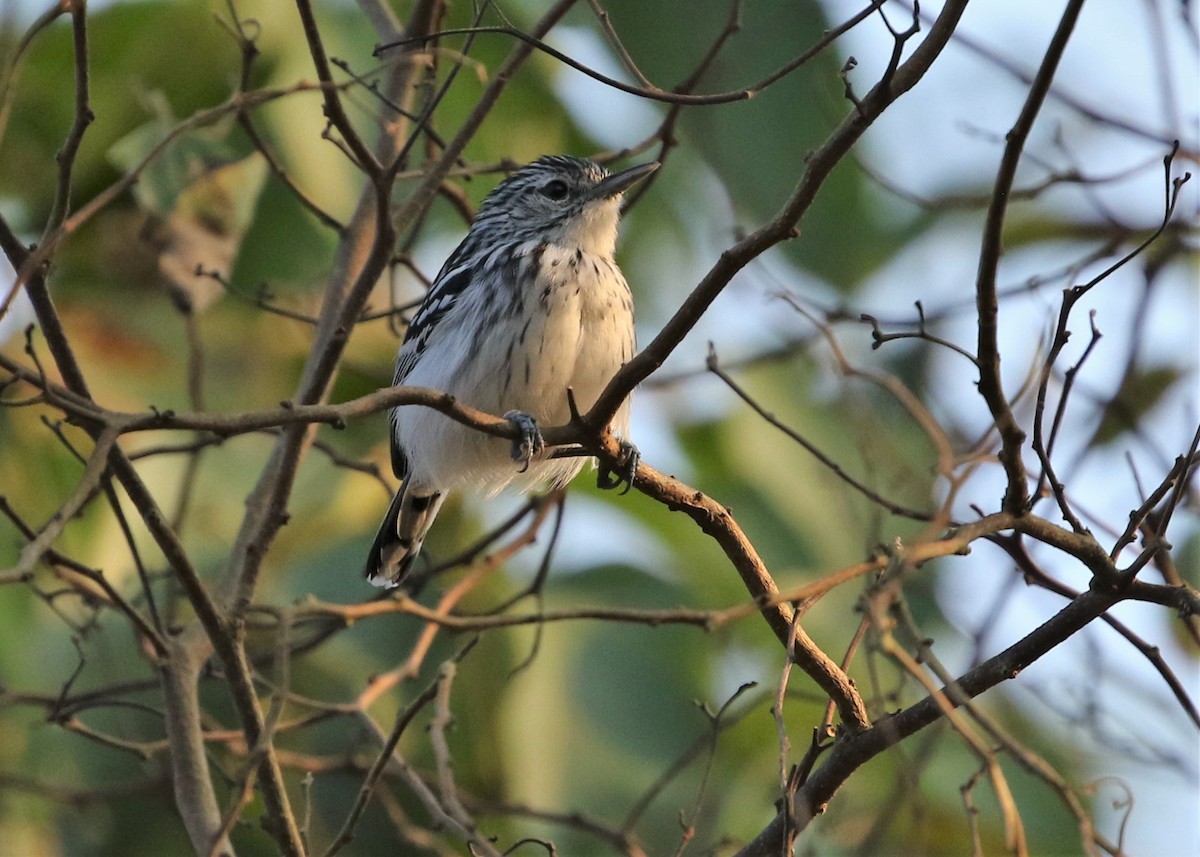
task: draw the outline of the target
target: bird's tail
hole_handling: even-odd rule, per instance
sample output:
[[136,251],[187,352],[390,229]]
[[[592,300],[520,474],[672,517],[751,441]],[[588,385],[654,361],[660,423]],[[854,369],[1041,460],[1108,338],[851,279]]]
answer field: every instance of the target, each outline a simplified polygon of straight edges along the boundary
[[444,499],[444,493],[423,490],[406,482],[392,500],[369,553],[364,574],[372,585],[388,588],[398,587],[409,571],[421,548],[425,537]]

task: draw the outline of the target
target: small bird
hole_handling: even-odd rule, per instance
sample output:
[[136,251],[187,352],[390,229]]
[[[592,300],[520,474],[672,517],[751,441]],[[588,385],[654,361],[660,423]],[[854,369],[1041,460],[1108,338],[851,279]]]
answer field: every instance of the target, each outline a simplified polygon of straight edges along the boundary
[[[633,307],[628,284],[613,259],[623,192],[657,169],[655,162],[613,174],[588,159],[546,155],[505,178],[484,200],[464,240],[446,261],[413,318],[398,353],[393,384],[434,388],[486,413],[503,414],[520,432],[521,440],[510,442],[473,430],[427,407],[396,407],[389,412],[392,467],[403,484],[391,502],[366,561],[365,576],[374,586],[398,587],[408,573],[449,490],[472,488],[491,495],[512,484],[524,489],[564,486],[579,473],[587,459],[580,457],[550,458],[537,426],[565,424],[569,418],[568,388],[581,412],[589,410],[618,369],[633,356],[635,345]],[[629,429],[628,399],[616,413],[609,427],[623,440]],[[636,450],[626,441],[628,469],[636,468]]]

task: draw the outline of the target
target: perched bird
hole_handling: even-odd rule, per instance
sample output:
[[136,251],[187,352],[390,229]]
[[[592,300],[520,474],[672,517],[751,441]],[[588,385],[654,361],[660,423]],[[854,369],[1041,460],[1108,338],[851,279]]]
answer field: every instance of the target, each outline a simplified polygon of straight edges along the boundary
[[[448,491],[468,487],[491,495],[512,484],[526,490],[542,485],[563,486],[578,474],[587,459],[580,457],[549,458],[537,426],[565,424],[569,418],[568,387],[581,413],[590,408],[614,373],[635,353],[634,322],[630,291],[613,258],[623,191],[658,168],[653,162],[612,175],[591,160],[547,155],[513,173],[485,198],[464,240],[446,261],[413,318],[398,353],[393,384],[426,387],[444,391],[476,409],[505,416],[521,433],[521,441],[510,442],[475,431],[427,407],[395,407],[389,414],[392,466],[403,483],[390,505],[366,561],[365,576],[376,586],[397,587],[408,573]],[[629,430],[628,400],[614,415],[610,428],[623,439]]]

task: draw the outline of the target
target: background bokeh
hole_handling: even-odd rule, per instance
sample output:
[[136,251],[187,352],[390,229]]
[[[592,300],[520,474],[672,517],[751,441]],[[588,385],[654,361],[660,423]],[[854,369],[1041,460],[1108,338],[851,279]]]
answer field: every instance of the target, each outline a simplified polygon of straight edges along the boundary
[[[852,363],[894,374],[919,396],[965,454],[991,423],[970,364],[953,351],[906,339],[875,350],[861,312],[911,330],[919,300],[937,336],[974,349],[974,280],[984,208],[1004,140],[1061,10],[1033,1],[971,5],[955,41],[923,81],[880,120],[824,187],[796,240],[768,253],[738,276],[672,357],[636,394],[633,435],[647,461],[729,505],[783,588],[816,578],[920,528],[867,502],[703,370],[708,347],[766,409],[895,502],[928,509],[942,498],[934,452],[920,428],[875,387],[843,377],[814,327],[779,294],[790,294],[827,319]],[[696,854],[754,836],[774,815],[780,748],[770,709],[784,659],[768,629],[752,617],[716,631],[583,621],[487,633],[459,668],[452,739],[460,788],[478,802],[580,814],[617,828],[637,809],[635,832],[651,854],[671,853],[680,839],[679,811],[698,806]],[[71,237],[55,258],[53,294],[97,399],[114,410],[190,409],[188,327],[178,303],[196,306],[204,408],[225,413],[269,407],[293,394],[312,328],[259,307],[260,302],[313,316],[338,240],[268,169],[238,126],[226,117],[183,134],[135,186]],[[1019,172],[1001,271],[1003,379],[1013,393],[1043,356],[1064,287],[1092,278],[1159,224],[1164,206],[1163,156],[1180,140],[1173,176],[1197,168],[1198,134],[1197,29],[1188,4],[1097,1],[1087,6]],[[157,685],[121,617],[73,596],[44,568],[31,586],[0,586],[0,852],[17,855],[186,854],[161,754],[148,758],[61,728],[48,714],[68,679],[73,693],[129,682],[121,702],[78,715],[91,729],[139,743],[163,736]],[[798,71],[749,100],[682,111],[663,170],[623,223],[621,262],[635,293],[641,341],[649,341],[726,246],[776,213],[815,147],[847,111],[843,79],[861,95],[884,69],[892,37],[875,16]],[[1146,254],[1099,285],[1076,310],[1064,367],[1082,356],[1090,311],[1104,336],[1080,372],[1057,450],[1060,473],[1094,530],[1116,529],[1187,446],[1198,422],[1196,180],[1183,187],[1172,230]],[[1098,624],[980,702],[1088,797],[1099,828],[1137,855],[1199,851],[1197,732],[1146,659]],[[226,99],[239,69],[224,2],[89,3],[93,123],[78,158],[73,198],[78,207],[118,178],[179,121]],[[583,477],[571,488],[542,606],[725,607],[746,597],[722,553],[688,521],[641,496],[601,494]],[[342,460],[388,469],[384,418],[320,431],[330,450],[307,457],[257,595],[267,605],[313,598],[352,604],[373,596],[358,574],[391,484]],[[963,854],[971,848],[960,791],[978,762],[937,726],[860,770],[804,840],[803,854]],[[632,146],[655,132],[667,109],[615,91],[537,55],[514,80],[465,154],[471,165],[526,161],[550,151],[585,155]],[[980,544],[970,556],[933,563],[906,585],[910,606],[952,670],[993,654],[1052,615],[1063,601],[1023,583],[1001,551]],[[72,120],[70,28],[60,20],[32,42],[11,87],[0,137],[0,211],[25,240],[36,241],[52,200],[55,152]],[[206,577],[219,574],[272,439],[248,434],[204,452],[187,498],[183,541]],[[341,152],[326,140],[318,94],[279,97],[254,113],[291,180],[337,220],[348,219],[363,182]],[[746,3],[740,29],[698,88],[723,92],[762,78],[858,9],[855,3]],[[684,79],[730,15],[726,4],[616,0],[602,4],[646,76],[666,89]],[[35,408],[0,408],[0,493],[36,526],[69,494],[81,468]],[[321,700],[351,700],[371,676],[407,657],[420,623],[388,615],[347,629],[293,663],[294,691]],[[295,757],[330,761],[312,782],[314,842],[336,833],[362,775],[333,761],[370,758],[369,736],[336,717],[280,740]],[[284,87],[313,78],[308,50],[288,3],[236,2],[258,37],[254,87]],[[137,581],[122,531],[100,503],[69,524],[56,546],[135,594]],[[384,316],[356,327],[331,398],[339,402],[388,385],[398,333]],[[1035,855],[1080,854],[1076,823],[1043,784],[1006,765]],[[1113,612],[1162,653],[1194,700],[1200,688],[1195,645],[1166,610],[1124,603]],[[426,547],[444,559],[512,513],[522,498],[449,501]],[[511,45],[502,35],[480,37],[435,121],[449,137]],[[354,4],[320,3],[318,12],[328,52],[368,74],[377,37]],[[459,210],[440,199],[405,249],[428,277],[466,230]],[[547,836],[565,856],[614,853],[609,845],[550,821],[501,812],[488,820],[501,837]],[[592,67],[627,78],[585,7],[552,33],[550,43]],[[807,632],[836,656],[857,626],[854,586],[827,595],[806,617]],[[392,810],[422,823],[417,804],[397,787],[394,806],[371,807],[349,854],[395,853]],[[731,705],[709,764],[703,751],[642,810],[637,801],[710,727],[702,706],[717,710],[746,682],[759,683]],[[533,578],[549,537],[548,532],[471,595],[467,607],[495,605]],[[189,457],[158,454],[138,466],[170,512],[181,499]],[[825,705],[813,686],[793,678],[785,720],[801,752]],[[1005,485],[999,466],[983,464],[954,503],[958,518],[995,508]],[[442,635],[421,676],[375,706],[384,724],[466,640]],[[887,665],[855,676],[883,711],[918,697]],[[20,35],[45,4],[0,2],[0,58],[7,67]],[[1195,504],[1178,514],[1170,537],[1181,573],[1197,585]],[[376,310],[420,296],[422,282],[399,264],[371,301]],[[0,348],[20,358],[31,311],[20,296],[0,323]],[[228,265],[229,290],[208,281],[169,282],[163,263]],[[986,854],[1004,850],[995,801],[977,794]],[[233,723],[224,689],[214,680],[202,688],[215,725]],[[189,224],[217,221],[222,240],[179,249]],[[24,540],[0,518],[0,569],[13,564]],[[274,854],[268,838],[248,827],[234,836],[244,854]],[[1075,588],[1087,588],[1087,570],[1061,562],[1050,571]],[[461,184],[476,205],[500,177],[485,173]],[[518,26],[533,20],[542,3],[501,4]],[[347,97],[366,128],[376,104],[363,89]],[[432,764],[423,733],[403,744],[414,765]],[[126,440],[132,452],[176,439],[146,433]],[[152,540],[135,529],[144,557],[161,571]],[[467,26],[471,9],[453,3],[447,25]],[[904,5],[885,4],[890,20],[908,26]]]

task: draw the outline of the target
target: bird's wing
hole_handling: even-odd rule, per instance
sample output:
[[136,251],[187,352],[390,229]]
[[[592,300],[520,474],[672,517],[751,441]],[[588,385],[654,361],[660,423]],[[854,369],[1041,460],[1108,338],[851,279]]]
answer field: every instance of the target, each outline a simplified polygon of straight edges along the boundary
[[[432,338],[436,338],[438,323],[453,307],[472,281],[476,265],[474,250],[468,237],[447,260],[410,322],[396,361],[393,386],[402,385],[419,361]],[[391,460],[394,474],[402,480],[408,472],[408,461],[403,448],[399,443],[396,428],[396,409],[392,409],[389,414]]]

